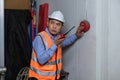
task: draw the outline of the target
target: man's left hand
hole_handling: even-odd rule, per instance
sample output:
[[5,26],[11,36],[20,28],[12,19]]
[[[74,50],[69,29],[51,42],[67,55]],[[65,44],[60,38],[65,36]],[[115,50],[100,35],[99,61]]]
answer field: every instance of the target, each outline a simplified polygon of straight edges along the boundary
[[84,32],[81,30],[83,30],[83,26],[78,26],[78,28],[75,34],[76,34],[77,38],[79,38],[83,36]]

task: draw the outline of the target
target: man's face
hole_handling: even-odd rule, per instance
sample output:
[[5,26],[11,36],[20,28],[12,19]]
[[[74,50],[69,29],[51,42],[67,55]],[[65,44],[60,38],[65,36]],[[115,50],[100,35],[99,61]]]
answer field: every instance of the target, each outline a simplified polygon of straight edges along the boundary
[[49,32],[53,35],[57,35],[61,30],[63,26],[63,24],[59,21],[54,19],[50,19],[47,24]]

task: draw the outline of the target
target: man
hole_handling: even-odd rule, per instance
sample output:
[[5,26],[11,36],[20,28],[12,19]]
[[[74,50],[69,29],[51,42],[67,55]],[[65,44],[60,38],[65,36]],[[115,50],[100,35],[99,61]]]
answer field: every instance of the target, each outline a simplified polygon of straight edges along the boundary
[[59,11],[54,11],[49,17],[48,23],[47,24],[47,28],[43,31],[39,33],[38,34],[35,38],[33,42],[33,49],[31,63],[30,62],[29,78],[36,78],[32,80],[59,80],[60,76],[60,73],[62,69],[62,50],[61,50],[62,48],[71,44],[76,41],[79,37],[83,35],[82,29],[84,28],[79,26],[75,34],[72,35],[66,38],[60,38],[59,34],[64,25],[64,21],[65,22],[63,14]]

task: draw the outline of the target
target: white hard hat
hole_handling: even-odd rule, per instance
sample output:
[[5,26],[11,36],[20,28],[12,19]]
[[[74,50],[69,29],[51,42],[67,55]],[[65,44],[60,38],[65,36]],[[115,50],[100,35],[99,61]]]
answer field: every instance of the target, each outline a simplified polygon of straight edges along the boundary
[[61,11],[55,11],[48,17],[50,18],[58,20],[64,23],[65,21],[64,16]]

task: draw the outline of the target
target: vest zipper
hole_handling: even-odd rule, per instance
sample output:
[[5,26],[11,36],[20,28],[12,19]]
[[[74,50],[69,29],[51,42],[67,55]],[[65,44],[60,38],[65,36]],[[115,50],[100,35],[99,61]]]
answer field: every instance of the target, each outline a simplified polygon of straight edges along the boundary
[[55,60],[56,62],[56,75],[55,80],[57,80],[57,73],[58,69],[57,60],[57,50],[56,52]]

